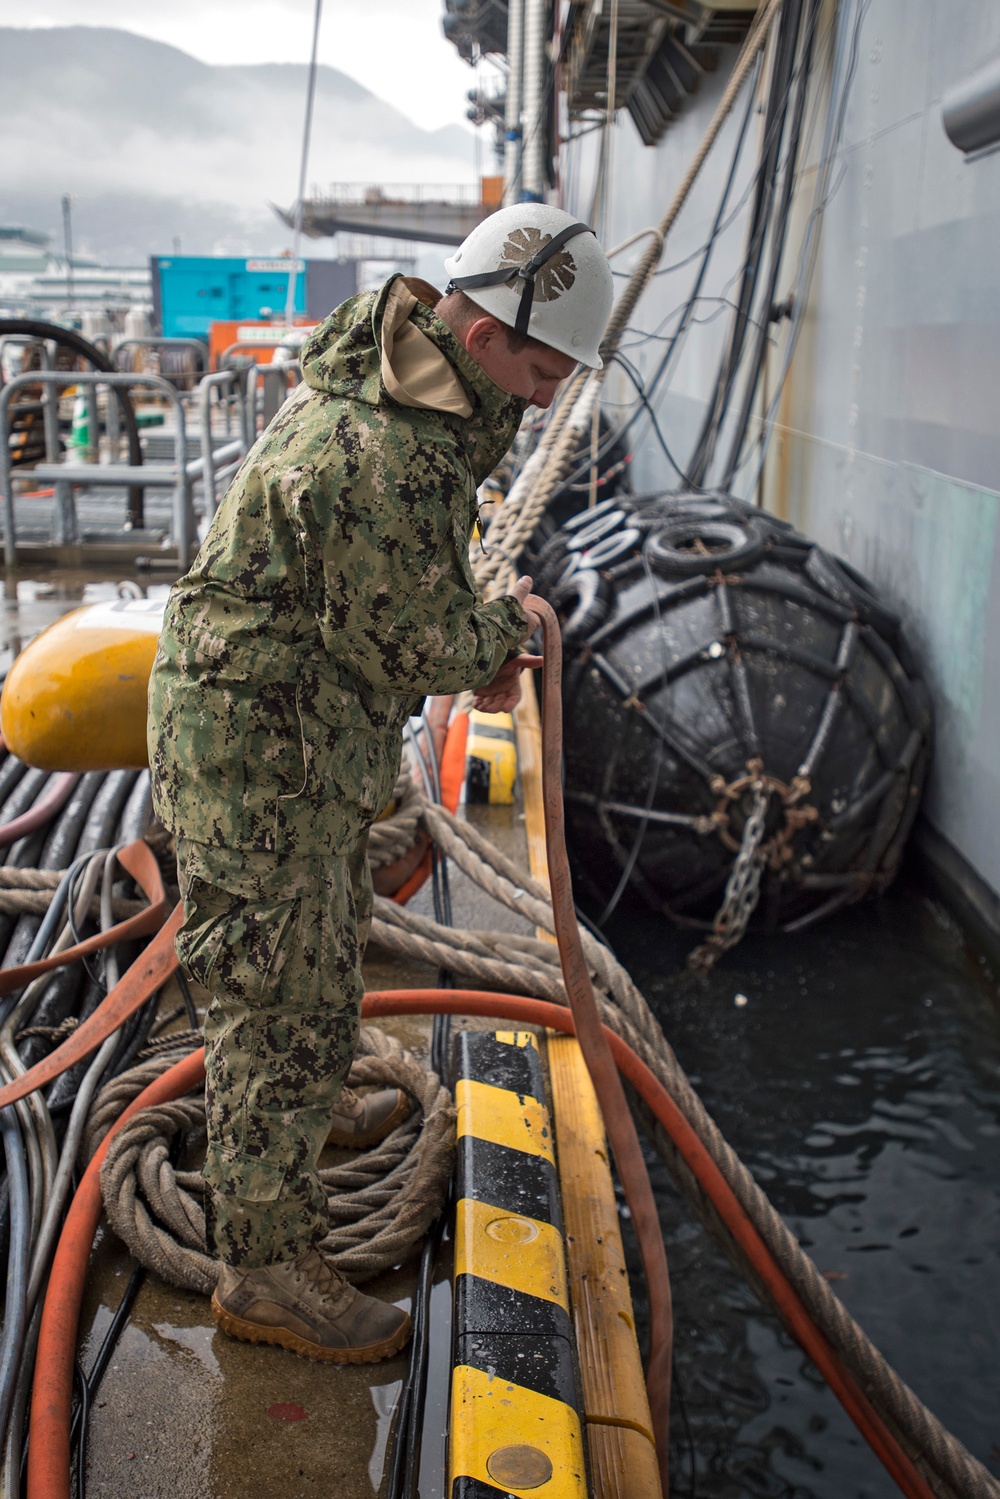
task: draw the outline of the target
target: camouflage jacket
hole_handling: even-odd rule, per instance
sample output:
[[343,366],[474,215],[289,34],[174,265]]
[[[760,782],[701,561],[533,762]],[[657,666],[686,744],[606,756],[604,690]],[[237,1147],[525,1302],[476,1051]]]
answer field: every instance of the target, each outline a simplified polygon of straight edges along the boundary
[[172,589],[150,683],[149,746],[156,813],[173,832],[204,844],[290,854],[345,853],[385,806],[398,772],[403,726],[426,694],[448,693],[487,683],[518,646],[527,620],[515,598],[479,604],[468,560],[477,486],[506,454],[525,405],[496,386],[431,309],[438,294],[424,283],[393,277],[379,292],[352,297],[329,316],[302,350],[304,380],[252,448],[220,506],[192,569]]

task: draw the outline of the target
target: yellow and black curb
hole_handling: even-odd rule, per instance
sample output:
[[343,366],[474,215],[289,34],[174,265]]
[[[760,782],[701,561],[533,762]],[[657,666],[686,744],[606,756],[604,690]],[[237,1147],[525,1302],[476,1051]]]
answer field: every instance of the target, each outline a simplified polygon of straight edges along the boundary
[[585,1499],[587,1489],[579,1395],[576,1387],[562,1217],[552,1135],[536,1038],[530,1032],[461,1032],[459,1037],[456,1090],[458,1149],[455,1260],[455,1334],[449,1453],[450,1499],[495,1499],[528,1493],[541,1499]]

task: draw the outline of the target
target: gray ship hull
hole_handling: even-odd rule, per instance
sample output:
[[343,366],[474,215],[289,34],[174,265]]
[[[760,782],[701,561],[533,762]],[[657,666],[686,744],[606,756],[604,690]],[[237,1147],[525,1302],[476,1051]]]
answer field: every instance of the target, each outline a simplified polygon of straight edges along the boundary
[[[1000,11],[972,0],[847,0],[822,10],[789,236],[777,290],[777,302],[801,285],[801,252],[812,212],[829,92],[844,87],[846,104],[822,214],[816,220],[816,259],[787,378],[773,407],[789,348],[791,321],[777,322],[735,492],[786,518],[866,574],[902,616],[934,696],[938,736],[919,840],[940,871],[978,908],[973,915],[1000,940],[1000,752],[1000,553],[996,544],[1000,480],[1000,287],[996,248],[1000,226],[1000,153],[967,162],[945,135],[940,111],[944,90],[1000,50]],[[702,422],[727,330],[732,283],[743,255],[745,206],[721,232],[692,326],[666,388],[653,400],[673,464],[650,431],[637,447],[632,479],[637,490],[677,488]],[[708,125],[737,52],[730,49],[656,147],[644,147],[624,112],[613,134],[613,181],[605,231],[611,246],[660,218]],[[693,283],[698,259],[659,274],[640,305],[622,345],[643,375],[655,367]],[[737,105],[670,239],[661,265],[668,268],[696,254],[708,235],[741,121]],[[590,208],[596,152],[591,138],[578,145],[566,205],[583,214]],[[748,187],[761,125],[753,116],[731,203]],[[617,371],[609,383],[614,401],[635,401],[630,385]],[[642,246],[614,261],[627,270]],[[769,439],[762,467],[759,438]]]

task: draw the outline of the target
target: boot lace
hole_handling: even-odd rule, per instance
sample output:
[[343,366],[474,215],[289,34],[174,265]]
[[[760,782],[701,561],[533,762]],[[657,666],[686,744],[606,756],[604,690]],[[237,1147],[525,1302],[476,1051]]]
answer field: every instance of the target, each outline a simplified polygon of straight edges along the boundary
[[349,1289],[349,1284],[330,1259],[320,1249],[312,1249],[307,1254],[300,1257],[296,1264],[298,1273],[313,1284],[320,1293],[321,1305],[334,1305],[343,1300]]

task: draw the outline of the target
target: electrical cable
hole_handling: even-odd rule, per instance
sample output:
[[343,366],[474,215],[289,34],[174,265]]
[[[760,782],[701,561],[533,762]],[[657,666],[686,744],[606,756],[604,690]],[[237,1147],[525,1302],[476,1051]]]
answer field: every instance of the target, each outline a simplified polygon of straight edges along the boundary
[[15,1105],[2,1109],[0,1119],[10,1196],[10,1236],[8,1252],[3,1339],[0,1349],[0,1440],[5,1441],[15,1390],[16,1378],[27,1326],[27,1297],[30,1245],[30,1205],[27,1167],[19,1122]]
[[[73,1366],[74,1385],[79,1389],[79,1401],[74,1414],[78,1417],[82,1412],[82,1418],[84,1433],[89,1415],[90,1396],[87,1382],[79,1358],[75,1358]],[[82,1460],[78,1464],[76,1494],[76,1499],[85,1499],[86,1489],[84,1468],[85,1464]],[[75,1420],[71,1427],[71,1443],[73,1439],[73,1428],[79,1424]],[[78,1453],[82,1454],[82,1443],[78,1443]]]
[[872,0],[858,0],[843,84],[838,94],[836,81],[840,74],[843,57],[841,45],[847,34],[846,25],[838,30],[837,42],[820,165],[818,169],[813,203],[800,251],[795,284],[789,299],[791,307],[790,331],[781,369],[778,375],[770,405],[761,422],[758,440],[736,465],[736,473],[747,463],[754,446],[758,449],[758,459],[746,493],[753,493],[758,483],[773,432],[775,417],[801,333],[817,258],[819,238],[817,228],[824,210],[839,189],[846,166],[836,184],[830,187],[830,170],[842,138],[848,101],[859,58],[860,34]]
[[802,0],[787,0],[779,23],[773,74],[768,94],[765,134],[761,155],[761,163],[748,224],[743,269],[737,301],[739,310],[734,319],[699,435],[689,462],[689,471],[698,488],[703,487],[719,430],[725,417],[744,344],[747,318],[756,287],[779,163],[780,144],[783,137],[801,18]]
[[[14,1191],[18,1181],[12,1178],[9,1262],[4,1324],[0,1341],[0,1442],[6,1442],[8,1423],[21,1361],[23,1342],[32,1307],[30,1298],[32,1257],[40,1238],[58,1172],[54,1132],[44,1100],[36,1091],[15,1106],[22,1152],[20,1162],[22,1170],[26,1156],[30,1187],[27,1215]],[[24,1075],[26,1070],[18,1055],[14,1035],[19,1023],[30,1017],[45,985],[36,980],[5,1010],[0,1037],[0,1072],[6,1081]],[[38,954],[48,942],[44,920],[28,955]],[[83,897],[88,903],[100,868],[92,859],[93,875]],[[9,1176],[12,1135],[8,1133],[4,1138]],[[68,890],[73,882],[65,881]]]
[[809,7],[803,44],[798,86],[789,129],[789,142],[784,165],[782,185],[772,232],[772,245],[769,268],[760,294],[761,314],[755,326],[755,336],[750,350],[749,369],[736,419],[729,452],[718,487],[729,490],[741,452],[767,352],[777,281],[786,244],[805,105],[810,83],[813,48],[822,0],[808,0]]
[[80,1389],[80,1400],[74,1409],[70,1426],[70,1444],[75,1453],[76,1481],[76,1499],[86,1499],[86,1448],[91,1408],[106,1371],[146,1276],[146,1268],[134,1261],[130,1277],[114,1315],[95,1358],[90,1374],[85,1373],[79,1361],[75,1361],[74,1370]]
[[[698,299],[736,172],[752,110],[754,93],[751,87],[727,178],[693,289],[685,308],[681,323],[672,338],[657,370],[647,386],[639,373],[619,348],[613,358],[625,371],[636,390],[663,453],[683,484],[690,489],[700,488],[693,475],[684,473],[665,440],[651,402],[652,393],[669,366]],[[788,201],[794,174],[795,156],[801,131],[802,113],[806,97],[812,44],[818,17],[817,0],[811,0],[811,11],[804,58],[797,72],[790,70],[799,79],[792,132],[793,147],[786,158],[783,224],[787,222]],[[648,825],[648,818],[640,820],[631,849],[616,887],[597,921],[598,927],[603,927],[621,900],[639,856]],[[651,810],[658,784],[662,743],[656,738],[656,764],[649,780],[646,811]],[[771,296],[781,250],[772,257],[774,268],[768,283]],[[766,338],[767,325],[757,322],[758,336]],[[737,305],[738,314],[753,323],[751,316]],[[787,102],[792,78],[783,91],[783,99]],[[643,548],[643,563],[648,572],[648,561]],[[784,244],[783,232],[778,238],[779,246]],[[775,142],[780,138],[771,124]]]
[[671,451],[661,430],[656,414],[648,397],[642,378],[630,360],[618,350],[611,357],[611,362],[617,364],[624,370],[638,394],[641,406],[649,417],[652,429],[663,453],[686,488],[695,489],[700,488],[691,476],[685,473]]
[[[720,228],[726,205],[734,183],[754,106],[755,86],[754,80],[759,73],[760,63],[758,58],[747,92],[747,102],[740,126],[727,177],[711,231],[705,244],[684,261],[669,269],[675,269],[700,255],[703,259],[692,290],[686,301],[665,318],[660,326],[678,311],[683,312],[682,323],[672,338],[647,389],[650,398],[669,366],[690,320],[691,309],[699,296],[713,251],[721,232]],[[648,407],[641,403],[617,428],[611,428],[599,446],[597,454],[598,461],[607,455],[628,433]],[[557,492],[574,485],[590,468],[592,460],[589,456],[568,474]],[[670,462],[677,472],[682,472],[671,457]],[[660,441],[665,450],[661,432]]]
[[[422,1249],[412,1308],[413,1331],[407,1372],[396,1413],[395,1435],[386,1490],[387,1499],[415,1499],[426,1400],[431,1294],[448,1204],[427,1235]],[[440,770],[436,744],[425,708],[419,723],[420,733],[414,732],[408,743],[417,755],[426,797],[438,804],[442,803]],[[453,925],[447,860],[432,843],[431,850],[432,899],[436,920],[443,925]],[[449,1073],[450,1016],[441,1013],[433,1018],[430,1056],[431,1068],[443,1080]],[[438,976],[441,987],[453,987],[453,975],[442,969]],[[420,742],[421,734],[426,744],[426,754]]]

